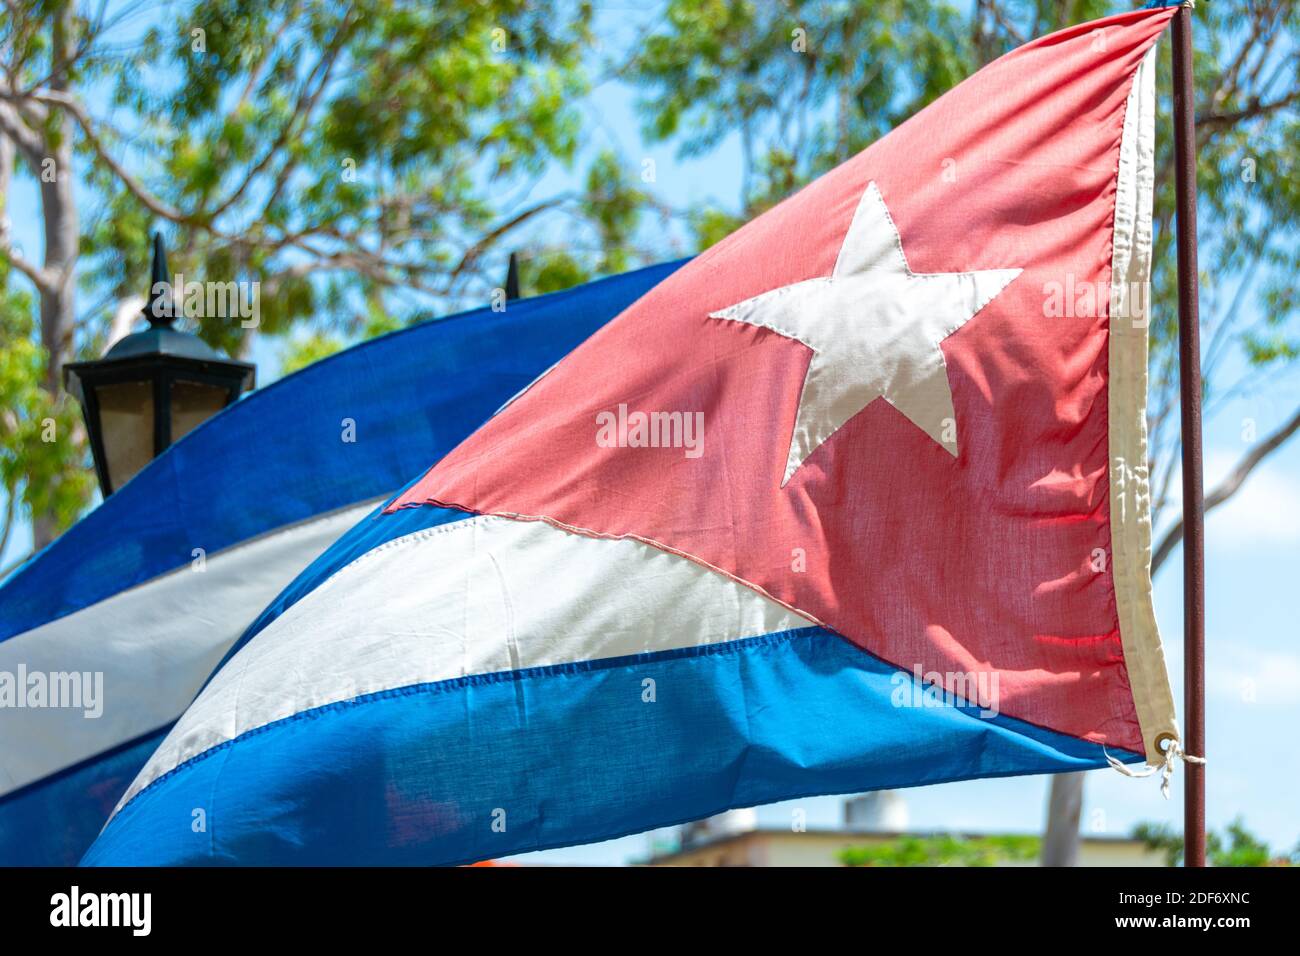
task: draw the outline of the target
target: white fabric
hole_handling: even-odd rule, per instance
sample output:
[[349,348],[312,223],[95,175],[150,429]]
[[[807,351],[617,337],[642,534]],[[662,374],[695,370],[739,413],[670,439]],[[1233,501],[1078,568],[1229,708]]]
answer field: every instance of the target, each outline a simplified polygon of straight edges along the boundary
[[1125,662],[1149,765],[1164,765],[1167,757],[1161,745],[1179,737],[1164,655],[1153,610],[1151,575],[1151,526],[1146,427],[1148,318],[1137,310],[1150,296],[1131,294],[1150,278],[1155,134],[1155,82],[1157,45],[1153,45],[1139,66],[1126,106],[1118,164],[1109,328],[1109,379],[1110,511],[1112,542],[1112,572]]
[[367,502],[268,534],[206,557],[202,573],[189,565],[118,594],[82,610],[0,642],[0,672],[17,673],[103,673],[103,709],[100,717],[87,717],[83,708],[0,708],[0,796],[171,723],[183,712],[227,650],[278,593],[345,531],[375,507],[376,502]]
[[962,273],[916,274],[907,265],[902,240],[874,180],[864,191],[831,275],[777,288],[710,315],[764,327],[805,344],[812,352],[792,435],[783,487],[814,450],[874,399],[882,397],[955,457],[958,453],[957,426],[941,341],[966,323],[1022,272],[1017,268]]
[[688,559],[630,539],[597,539],[567,532],[542,522],[480,516],[396,538],[353,561],[271,623],[232,658],[183,716],[122,799],[122,805],[155,778],[188,759],[251,730],[302,711],[390,689],[460,677],[711,644],[808,626],[810,621],[760,593]]

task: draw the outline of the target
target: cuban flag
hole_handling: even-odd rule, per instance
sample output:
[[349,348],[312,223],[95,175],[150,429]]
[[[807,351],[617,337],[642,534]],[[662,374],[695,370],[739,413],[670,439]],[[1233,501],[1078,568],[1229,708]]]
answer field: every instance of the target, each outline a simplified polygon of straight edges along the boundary
[[[383,504],[431,459],[452,449],[520,389],[677,267],[669,263],[566,291],[431,321],[358,345],[255,392],[186,436],[0,586],[0,865],[74,865],[85,853],[123,793],[230,648],[275,596],[351,526]],[[49,697],[58,682],[78,688],[76,707]]]
[[869,148],[658,283],[387,504],[351,529],[268,607],[149,760],[85,859],[90,864],[290,863],[449,864],[614,837],[786,798],[1106,766],[1107,759],[1158,764],[1178,731],[1151,602],[1144,423],[1154,124],[1155,44],[1172,10],[1132,11],[1042,38],[996,61]]

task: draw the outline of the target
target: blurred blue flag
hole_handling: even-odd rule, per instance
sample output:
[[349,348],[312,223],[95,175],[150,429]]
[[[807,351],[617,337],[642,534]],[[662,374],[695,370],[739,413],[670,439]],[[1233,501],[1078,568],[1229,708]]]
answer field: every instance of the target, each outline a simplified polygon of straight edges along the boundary
[[0,585],[0,865],[69,865],[79,860],[138,771],[232,645],[277,594],[344,532],[461,440],[546,369],[679,266],[672,262],[534,299],[514,301],[501,313],[486,308],[418,325],[359,345],[257,391],[187,435],[95,510]]

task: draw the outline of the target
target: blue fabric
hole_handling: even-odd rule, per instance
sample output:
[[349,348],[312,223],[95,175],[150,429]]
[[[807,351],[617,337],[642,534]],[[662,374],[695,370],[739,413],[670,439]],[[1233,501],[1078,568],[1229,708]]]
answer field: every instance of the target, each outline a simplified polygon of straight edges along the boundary
[[0,866],[74,865],[93,842],[124,792],[161,742],[169,728],[164,728],[6,795],[0,802]]
[[[418,325],[353,347],[253,393],[186,436],[0,586],[0,641],[74,612],[190,562],[194,546],[213,552],[297,521],[390,493],[416,478],[547,368],[682,264],[670,262],[550,295],[512,302],[502,314],[483,309]],[[161,728],[148,744],[126,746],[0,798],[0,863],[76,863],[167,728]],[[363,522],[344,538],[368,551],[378,526],[396,530],[434,517],[428,509],[414,509],[385,522]],[[267,613],[276,614],[303,592],[299,581]],[[343,418],[356,420],[356,444],[341,442]]]
[[[1106,765],[1101,747],[1004,717],[983,719],[969,706],[895,707],[893,696],[901,681],[910,692],[913,678],[821,628],[804,628],[721,645],[487,675],[402,688],[296,714],[209,750],[157,780],[132,800],[91,847],[83,862],[92,865],[260,864],[451,864],[624,835],[704,817],[715,812],[805,796],[917,785],[980,777],[1087,769]],[[206,816],[203,833],[189,825],[197,809]],[[646,679],[654,680],[655,701],[643,700]]]
[[[367,342],[327,358],[254,393],[208,421],[166,451],[115,494],[0,585],[0,641],[66,615],[191,562],[194,547],[215,552],[276,528],[395,491],[442,457],[525,386],[679,266],[680,262],[654,266],[546,296],[512,302],[500,314],[485,308],[414,326]],[[356,443],[341,442],[343,418],[356,421]]]

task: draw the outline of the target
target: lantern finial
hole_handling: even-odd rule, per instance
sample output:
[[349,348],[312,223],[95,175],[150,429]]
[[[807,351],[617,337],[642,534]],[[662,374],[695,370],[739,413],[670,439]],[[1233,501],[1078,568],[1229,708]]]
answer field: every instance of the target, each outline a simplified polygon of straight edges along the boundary
[[144,313],[152,327],[171,327],[174,317],[172,293],[163,239],[160,232],[154,232],[153,237],[153,255],[150,290]]
[[521,296],[517,253],[511,252],[509,256],[505,292],[507,301],[518,300]]

